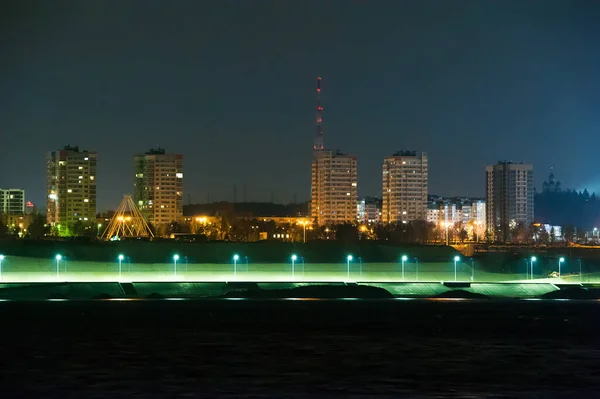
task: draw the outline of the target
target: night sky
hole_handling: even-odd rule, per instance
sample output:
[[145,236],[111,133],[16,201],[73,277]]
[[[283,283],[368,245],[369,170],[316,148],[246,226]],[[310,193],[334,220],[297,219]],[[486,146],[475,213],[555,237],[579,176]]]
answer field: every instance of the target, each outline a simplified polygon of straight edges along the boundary
[[359,195],[380,195],[382,158],[399,149],[426,150],[430,160],[430,194],[484,196],[484,166],[500,160],[524,161],[534,164],[538,189],[552,165],[563,186],[599,192],[600,103],[600,1],[445,1],[240,1],[28,1],[3,2],[0,17],[0,188],[25,188],[28,199],[43,207],[45,192],[45,158],[48,151],[70,144],[98,151],[98,212],[118,206],[122,193],[133,192],[132,155],[159,146],[185,155],[185,201],[231,200],[235,184],[240,201],[246,184],[247,200],[284,202],[309,198],[311,152],[314,132],[316,76],[323,76],[324,133],[325,146],[359,156]]

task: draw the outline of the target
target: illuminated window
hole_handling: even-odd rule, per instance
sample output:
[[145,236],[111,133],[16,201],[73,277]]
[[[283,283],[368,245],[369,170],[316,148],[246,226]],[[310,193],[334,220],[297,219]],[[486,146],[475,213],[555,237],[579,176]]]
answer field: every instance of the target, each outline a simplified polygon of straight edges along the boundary
[[72,189],[68,189],[67,191],[68,193],[72,193]]
[[78,167],[79,171],[80,170],[84,168],[81,166]]
[[84,199],[84,202],[87,203],[89,202],[89,199]]
[[179,178],[183,178],[183,173],[176,173],[176,177]]
[[90,180],[94,180],[96,178],[94,176],[90,176]]

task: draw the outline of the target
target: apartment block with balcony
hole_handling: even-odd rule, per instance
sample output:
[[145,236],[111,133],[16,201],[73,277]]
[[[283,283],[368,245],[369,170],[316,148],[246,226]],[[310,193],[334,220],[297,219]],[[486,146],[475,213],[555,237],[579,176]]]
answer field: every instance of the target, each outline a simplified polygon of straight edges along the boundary
[[7,215],[21,215],[25,214],[25,194],[24,190],[20,189],[0,189],[0,214]]
[[96,172],[97,156],[96,152],[80,150],[78,146],[67,146],[62,149],[50,152],[47,159],[47,223],[57,229],[60,235],[68,235],[72,230],[74,224],[78,222],[87,223],[96,222]]
[[534,198],[533,175],[533,166],[529,164],[506,162],[501,162],[486,167],[487,229],[495,240],[505,242],[511,240],[511,229],[521,224],[529,228],[534,220]]
[[383,188],[382,219],[383,223],[407,223],[416,220],[425,220],[427,216],[428,172],[428,158],[426,152],[402,151],[384,159],[382,176]]
[[311,190],[311,217],[316,220],[319,225],[349,223],[355,223],[357,218],[357,157],[330,150],[317,150],[313,152]]
[[156,227],[159,234],[172,222],[182,220],[183,216],[183,155],[166,153],[164,149],[159,148],[134,156],[134,163],[135,174],[134,181],[134,201],[146,219]]

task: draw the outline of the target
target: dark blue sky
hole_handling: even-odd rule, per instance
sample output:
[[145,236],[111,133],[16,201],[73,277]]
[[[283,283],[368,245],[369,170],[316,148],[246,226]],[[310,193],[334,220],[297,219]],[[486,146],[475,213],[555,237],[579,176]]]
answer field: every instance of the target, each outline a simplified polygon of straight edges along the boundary
[[592,1],[305,1],[30,1],[4,2],[0,18],[0,187],[25,187],[29,199],[39,204],[44,201],[46,152],[68,143],[98,151],[98,211],[116,207],[123,193],[132,192],[132,154],[158,146],[185,154],[185,190],[196,201],[232,199],[234,183],[238,188],[238,200],[246,183],[248,200],[269,200],[272,192],[277,203],[309,198],[311,148],[314,132],[315,76],[323,75],[324,133],[326,146],[358,155],[360,195],[380,194],[382,157],[402,148],[428,151],[430,159],[430,192],[445,195],[484,195],[484,166],[502,159],[534,163],[538,188],[552,165],[565,186],[600,191],[597,154],[600,147],[600,3]]

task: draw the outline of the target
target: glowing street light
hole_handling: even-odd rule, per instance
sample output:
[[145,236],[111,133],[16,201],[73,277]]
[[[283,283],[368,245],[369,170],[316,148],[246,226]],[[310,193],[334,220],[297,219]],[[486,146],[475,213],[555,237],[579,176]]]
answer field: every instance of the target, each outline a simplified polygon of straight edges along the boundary
[[119,278],[121,277],[122,269],[122,261],[124,260],[124,256],[123,254],[119,254],[118,257],[118,274]]
[[558,276],[560,279],[561,275],[561,265],[565,260],[565,258],[564,257],[560,257],[558,263],[559,268],[558,271]]
[[301,225],[303,225],[303,243],[306,243],[306,227],[308,223],[306,220],[302,220],[298,222]]
[[453,258],[454,262],[454,280],[456,283],[457,279],[457,262],[461,261],[460,260],[460,257],[458,255]]
[[62,258],[63,257],[59,254],[58,253],[55,257],[56,263],[56,274],[57,280],[59,277],[59,265]]
[[234,264],[234,278],[237,274],[237,261],[239,260],[239,256],[240,255],[236,254],[233,256]]
[[173,255],[174,269],[174,274],[176,277],[177,273],[177,261],[179,260],[179,256],[180,255],[177,254]]
[[0,281],[2,281],[2,263],[5,257],[3,257],[5,256],[0,254]]
[[401,258],[402,268],[402,279],[404,282],[405,278],[405,262],[407,261],[408,257],[405,255],[404,254]]
[[353,259],[353,257],[352,255],[348,255],[347,258],[347,277],[348,281],[350,277],[350,263]]
[[536,256],[532,256],[531,259],[530,266],[531,264],[531,278],[533,281],[533,266],[534,262],[538,261],[537,260]]
[[293,254],[291,257],[292,265],[292,280],[294,277],[294,272],[295,262],[297,259],[297,255]]

